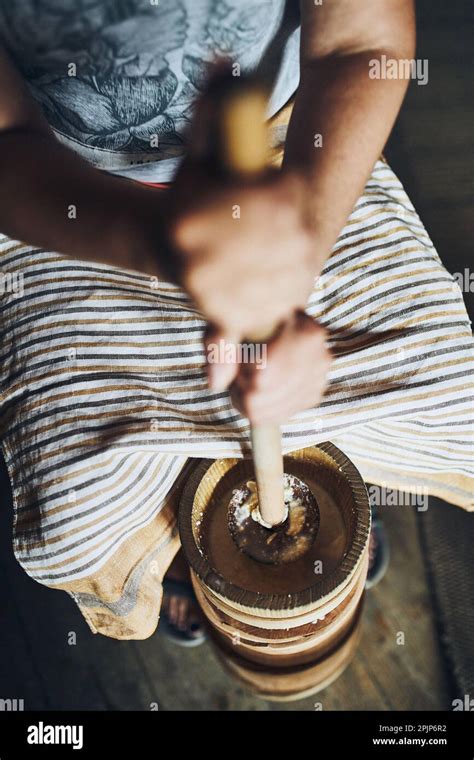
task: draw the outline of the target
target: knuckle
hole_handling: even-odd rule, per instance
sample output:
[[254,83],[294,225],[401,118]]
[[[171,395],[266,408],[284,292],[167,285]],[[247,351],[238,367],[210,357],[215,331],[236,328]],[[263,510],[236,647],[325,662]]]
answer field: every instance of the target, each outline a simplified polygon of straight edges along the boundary
[[182,268],[181,278],[181,282],[184,288],[191,293],[192,293],[199,288],[199,271],[195,268],[197,267],[191,266],[186,262]]
[[213,288],[208,288],[208,283],[209,279],[207,269],[200,261],[195,261],[185,257],[182,262],[181,276],[180,281],[184,289],[202,305],[204,301],[207,305],[207,315],[209,319],[214,316],[212,307],[216,300]]
[[330,351],[325,343],[323,343],[320,353],[320,360],[325,368],[329,368],[333,361],[333,357]]
[[328,368],[333,364],[334,358],[333,354],[327,346],[325,346],[325,352],[324,359],[325,363]]
[[321,344],[319,332],[317,327],[312,320],[306,319],[300,322],[299,324],[302,336],[308,341],[310,347],[317,351]]
[[174,219],[169,223],[168,236],[172,244],[178,248],[184,250],[192,246],[196,238],[197,227],[195,219],[192,216],[184,215]]

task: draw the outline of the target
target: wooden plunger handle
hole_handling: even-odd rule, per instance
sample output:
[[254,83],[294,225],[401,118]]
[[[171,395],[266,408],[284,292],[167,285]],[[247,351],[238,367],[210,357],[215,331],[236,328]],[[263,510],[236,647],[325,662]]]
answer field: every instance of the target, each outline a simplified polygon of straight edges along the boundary
[[[224,98],[219,116],[220,120],[221,161],[225,169],[234,174],[249,177],[257,175],[266,168],[267,154],[267,132],[265,122],[267,100],[265,91],[254,85],[247,88],[244,83],[240,89],[233,88],[229,95]],[[259,501],[260,514],[263,521],[269,526],[275,526],[284,521],[286,517],[283,488],[283,461],[281,443],[281,433],[278,425],[252,425],[251,430],[252,449]],[[259,343],[270,340],[277,325],[265,325],[259,333],[248,337],[250,341]]]

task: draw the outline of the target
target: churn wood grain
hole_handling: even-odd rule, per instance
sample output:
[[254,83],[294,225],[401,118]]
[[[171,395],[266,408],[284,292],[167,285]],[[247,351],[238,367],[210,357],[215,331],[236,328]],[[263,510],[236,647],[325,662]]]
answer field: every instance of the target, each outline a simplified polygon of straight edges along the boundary
[[[312,698],[290,705],[288,709],[315,709],[315,703],[320,703],[323,710],[424,710],[449,710],[451,694],[437,638],[426,573],[421,554],[415,513],[410,506],[386,506],[380,510],[388,528],[392,552],[390,567],[385,578],[376,588],[367,592],[360,646],[355,658],[343,675],[332,685]],[[396,644],[399,631],[405,633],[405,645]]]

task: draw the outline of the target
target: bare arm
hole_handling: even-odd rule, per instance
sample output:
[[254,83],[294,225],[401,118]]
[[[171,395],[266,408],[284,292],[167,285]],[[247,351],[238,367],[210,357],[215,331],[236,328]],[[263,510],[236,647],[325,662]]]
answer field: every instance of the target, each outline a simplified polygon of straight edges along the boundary
[[[412,58],[414,50],[413,0],[324,0],[320,6],[312,0],[300,0],[302,20],[301,79],[287,136],[284,167],[303,178],[306,198],[303,208],[311,230],[311,261],[312,277],[320,272],[386,141],[405,93],[407,82],[402,80],[378,80],[369,78],[369,61],[384,54],[391,58]],[[239,372],[234,387],[234,404],[256,423],[281,422],[299,410],[319,403],[327,381],[328,357],[319,331],[311,318],[300,322],[288,320],[279,337],[270,343],[265,371]],[[315,147],[315,137],[322,135],[322,147]],[[287,250],[291,261],[297,261],[290,245]]]
[[[315,271],[320,271],[386,142],[403,99],[408,84],[407,80],[369,79],[369,61],[385,55],[389,58],[413,58],[415,34],[413,0],[324,0],[322,5],[315,5],[314,0],[301,0],[302,30],[301,55],[301,78],[287,137],[284,167],[297,169],[308,178],[308,199],[309,211],[316,237]],[[316,134],[322,135],[322,147],[315,147]]]
[[[94,168],[58,141],[29,93],[25,84],[4,50],[0,46],[0,230],[14,238],[29,243],[86,259],[144,271],[151,274],[158,274],[159,264],[149,253],[153,247],[148,239],[152,230],[160,226],[154,220],[158,215],[157,191],[120,178],[114,177]],[[73,204],[76,209],[76,218],[69,218],[68,209]]]

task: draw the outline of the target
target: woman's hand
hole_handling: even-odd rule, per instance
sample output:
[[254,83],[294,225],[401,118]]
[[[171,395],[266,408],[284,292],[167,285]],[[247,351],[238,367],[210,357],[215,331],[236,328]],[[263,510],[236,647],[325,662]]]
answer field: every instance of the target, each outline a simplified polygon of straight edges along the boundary
[[222,332],[236,340],[270,331],[297,309],[304,308],[314,283],[316,273],[315,256],[315,242],[305,216],[305,183],[294,173],[270,172],[260,180],[246,183],[211,180],[199,167],[188,165],[178,176],[176,183],[166,194],[164,216],[169,241],[174,252],[174,263],[177,279],[191,296],[204,316]]
[[254,424],[282,423],[298,412],[318,405],[327,385],[327,376],[332,360],[326,344],[326,331],[304,312],[297,312],[282,325],[278,333],[252,363],[232,362],[231,357],[246,356],[243,352],[239,354],[237,346],[233,351],[224,350],[230,346],[218,332],[210,330],[205,340],[209,358],[211,349],[214,345],[220,349],[221,362],[208,362],[208,371],[211,387],[216,390],[226,387],[231,382],[231,397],[236,408]]

